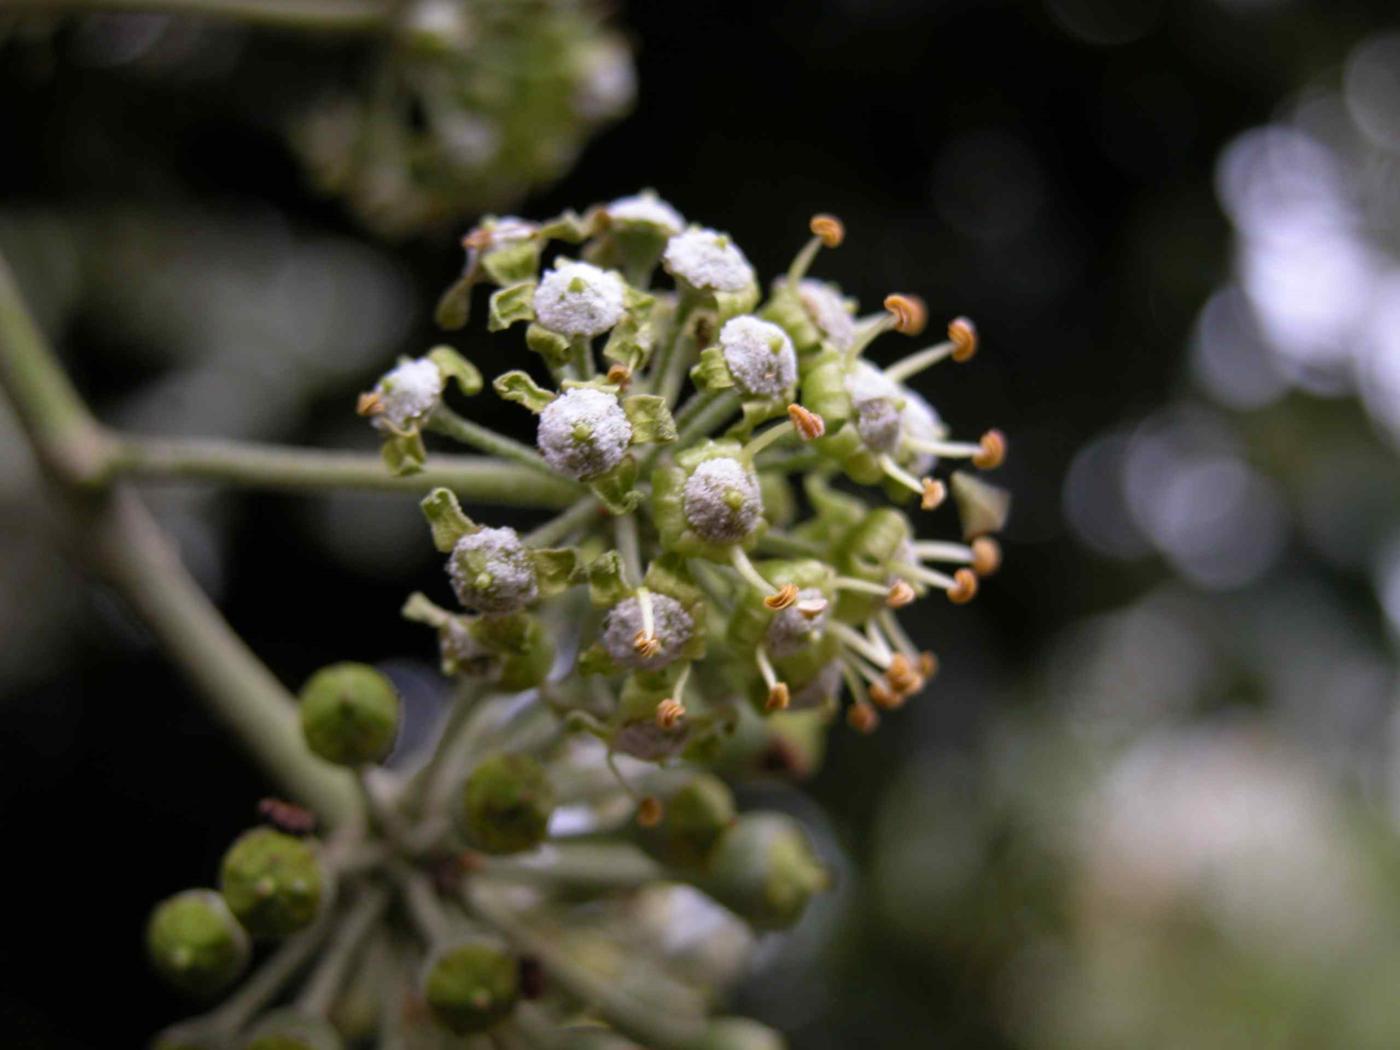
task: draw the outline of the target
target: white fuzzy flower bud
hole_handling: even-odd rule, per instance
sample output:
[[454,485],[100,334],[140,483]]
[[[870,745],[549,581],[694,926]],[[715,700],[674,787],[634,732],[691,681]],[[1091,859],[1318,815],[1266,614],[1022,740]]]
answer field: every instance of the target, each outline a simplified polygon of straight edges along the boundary
[[776,325],[750,316],[740,316],[729,320],[720,331],[719,343],[725,362],[742,392],[749,395],[772,398],[782,396],[796,385],[797,367],[795,350],[787,334]]
[[637,645],[638,635],[646,636],[646,624],[640,601],[635,597],[626,599],[611,608],[605,620],[602,637],[603,647],[617,663],[630,668],[652,670],[661,668],[673,662],[690,639],[694,626],[692,618],[681,603],[667,595],[652,592],[647,596],[651,607],[651,636],[658,646],[647,656],[646,649]]
[[638,194],[617,199],[605,208],[610,221],[618,225],[649,228],[668,237],[675,236],[685,228],[684,219],[676,209],[649,190]]
[[399,365],[383,376],[376,385],[374,393],[378,396],[378,411],[370,418],[379,430],[404,432],[422,425],[439,402],[445,385],[444,377],[436,364],[427,358],[418,358]]
[[794,654],[802,650],[824,631],[829,614],[829,606],[810,618],[803,608],[804,603],[826,602],[825,596],[819,588],[804,588],[799,591],[795,602],[774,614],[769,623],[765,636],[765,648],[772,657],[780,659]]
[[[860,360],[848,377],[846,385],[856,411],[856,426],[865,445],[874,451],[898,453],[906,440],[935,441],[943,437],[943,428],[936,412],[921,395],[888,378],[880,369]],[[917,452],[906,458],[906,466],[915,474],[926,474],[936,464],[936,456]]]
[[835,287],[827,283],[810,279],[802,279],[798,285],[798,296],[807,314],[828,342],[838,349],[847,349],[855,338],[856,325],[848,304]]
[[584,262],[561,262],[541,280],[534,297],[534,307],[537,320],[543,327],[570,337],[593,337],[609,330],[621,320],[625,307],[625,285],[618,275]]
[[690,527],[705,540],[716,543],[734,543],[750,536],[764,511],[758,482],[754,474],[736,459],[729,457],[718,457],[701,462],[686,481],[683,492],[683,512]]
[[513,612],[523,608],[539,597],[534,567],[528,552],[515,530],[508,528],[484,528],[462,537],[456,544],[448,560],[447,567],[455,591],[463,606],[489,613]]
[[755,283],[754,271],[744,255],[728,236],[707,228],[694,227],[669,239],[662,261],[668,272],[697,289],[734,293],[753,287]]
[[567,391],[546,406],[539,416],[537,436],[538,448],[548,463],[557,470],[577,480],[585,480],[605,473],[619,464],[625,455],[632,437],[631,424],[615,396],[593,388],[583,387]]

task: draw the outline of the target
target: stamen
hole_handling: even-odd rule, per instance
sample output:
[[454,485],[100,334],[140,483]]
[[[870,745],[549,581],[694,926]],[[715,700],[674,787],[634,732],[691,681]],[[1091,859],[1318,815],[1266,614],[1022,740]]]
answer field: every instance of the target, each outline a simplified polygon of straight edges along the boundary
[[879,463],[884,473],[899,484],[907,488],[916,495],[923,495],[925,488],[923,482],[899,466],[890,454],[886,453],[881,455]]
[[821,242],[824,247],[831,248],[837,247],[843,242],[845,234],[844,226],[840,219],[830,214],[820,213],[812,217],[809,224],[810,230]]
[[606,382],[625,390],[630,386],[632,371],[628,366],[620,362],[611,364],[606,374]]
[[1000,567],[1002,560],[1002,551],[996,540],[990,537],[979,537],[971,543],[972,566],[973,570],[978,576],[984,577],[994,574]]
[[901,608],[914,602],[917,597],[915,590],[906,580],[898,579],[890,586],[886,598],[886,605],[890,608]]
[[884,680],[872,683],[869,689],[869,698],[876,706],[888,710],[892,710],[902,705],[903,698],[890,687]]
[[897,572],[915,581],[942,589],[947,592],[949,599],[956,604],[962,604],[971,600],[977,592],[977,575],[969,568],[960,568],[951,576],[926,567],[905,562],[900,562],[893,565]]
[[947,495],[947,489],[942,481],[925,477],[922,481],[922,488],[920,502],[921,509],[925,511],[932,511],[943,503]]
[[974,356],[978,348],[978,336],[974,322],[965,316],[959,316],[949,323],[948,334],[955,347],[952,357],[956,362],[961,363],[965,362]]
[[789,405],[787,410],[790,421],[804,442],[813,441],[823,436],[825,432],[825,422],[821,416],[807,409],[799,404],[794,403]]
[[931,679],[936,676],[939,668],[939,663],[936,655],[929,651],[925,651],[919,654],[918,660],[920,672],[926,680]]
[[371,417],[381,414],[385,411],[382,397],[378,392],[370,391],[359,394],[356,405],[356,413],[362,417]]
[[769,691],[765,707],[769,711],[786,709],[790,702],[790,693],[787,685],[778,679],[777,675],[765,650],[760,646],[755,651],[755,657],[761,674]]
[[915,553],[921,560],[965,565],[974,563],[974,549],[967,545],[954,542],[934,541],[917,541],[911,545]]
[[867,702],[858,702],[848,706],[847,715],[847,721],[849,726],[856,731],[867,735],[873,732],[878,726],[879,716],[874,707]]
[[806,620],[814,620],[823,614],[828,607],[829,603],[825,598],[815,598],[796,602],[796,609]]
[[686,709],[680,700],[673,698],[666,698],[658,703],[655,713],[655,720],[658,727],[664,730],[674,729],[686,714]]
[[765,705],[766,711],[778,711],[787,709],[790,704],[790,693],[788,685],[784,682],[777,682],[770,690]]
[[913,659],[918,659],[918,651],[899,623],[898,619],[889,609],[878,612],[877,617],[886,634],[899,651]]
[[646,796],[640,800],[636,814],[636,821],[638,825],[644,828],[654,827],[660,823],[664,816],[664,806],[660,799],[653,796]]
[[890,588],[880,584],[849,576],[836,576],[832,585],[838,590],[844,590],[876,595],[887,598],[890,592]]
[[750,462],[761,452],[778,440],[793,432],[795,428],[792,420],[785,421],[767,429],[753,438],[743,447],[742,456]]
[[966,568],[957,570],[954,575],[958,585],[948,591],[948,599],[956,604],[964,604],[971,601],[975,596],[978,590],[977,575],[972,571]]
[[797,588],[790,584],[780,589],[768,582],[756,569],[743,550],[738,545],[730,546],[730,559],[733,567],[743,579],[756,589],[767,593],[763,603],[767,608],[776,611],[791,605],[797,596]]
[[817,254],[822,247],[833,248],[839,246],[844,238],[844,227],[840,220],[828,214],[819,214],[812,217],[809,227],[813,236],[802,248],[790,266],[786,277],[789,287],[795,288],[798,282],[805,276]]
[[979,454],[972,456],[971,461],[975,467],[981,470],[989,470],[996,469],[1004,462],[1006,455],[1006,441],[1004,436],[999,430],[993,429],[986,432],[979,441],[980,449]]
[[927,321],[927,310],[922,300],[915,296],[895,293],[886,297],[883,303],[884,307],[894,315],[893,329],[905,335],[916,335],[923,331]]
[[634,650],[644,658],[650,658],[660,651],[661,642],[655,635],[654,614],[649,589],[641,587],[635,592],[642,620],[642,628],[635,635],[633,641]]
[[870,642],[884,653],[886,663],[890,660],[892,651],[888,642],[880,632],[874,620],[866,622],[865,635]]
[[890,655],[887,649],[882,649],[847,625],[839,622],[834,622],[828,627],[844,645],[858,653],[881,669],[888,668]]
[[922,371],[950,357],[957,363],[965,362],[975,354],[977,347],[977,337],[975,327],[971,321],[964,317],[957,317],[948,325],[948,339],[903,358],[884,369],[885,376],[894,382],[901,383]]

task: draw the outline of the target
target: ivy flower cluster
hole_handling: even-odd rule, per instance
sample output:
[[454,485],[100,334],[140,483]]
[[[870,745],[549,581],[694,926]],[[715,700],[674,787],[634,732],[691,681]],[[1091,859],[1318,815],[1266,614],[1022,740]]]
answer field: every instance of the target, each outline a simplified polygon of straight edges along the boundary
[[[939,662],[901,627],[896,611],[928,595],[966,604],[998,566],[1008,495],[982,477],[1007,455],[1000,431],[961,441],[910,382],[937,363],[972,359],[978,338],[970,320],[954,318],[945,337],[881,365],[872,358],[882,335],[920,336],[926,309],[913,295],[892,294],[872,313],[808,271],[845,233],[836,218],[818,215],[788,271],[764,289],[739,245],[647,192],[544,222],[490,218],[465,236],[466,267],[438,304],[439,324],[455,332],[484,304],[490,330],[519,332],[520,361],[489,385],[533,424],[533,443],[487,429],[471,417],[472,398],[489,396],[479,368],[448,344],[399,362],[359,399],[358,411],[381,436],[385,468],[406,477],[434,467],[426,438],[457,442],[528,476],[559,512],[527,532],[479,519],[480,494],[435,487],[421,502],[429,536],[444,559],[441,586],[409,597],[403,615],[430,628],[453,696],[427,759],[395,754],[401,704],[393,683],[374,668],[347,662],[319,671],[301,691],[304,743],[321,759],[358,772],[372,827],[318,841],[311,816],[281,802],[223,858],[218,889],[191,889],[159,905],[148,928],[150,954],[163,975],[193,995],[217,996],[239,978],[259,942],[275,943],[261,969],[212,1010],[165,1033],[164,1049],[321,1050],[352,1045],[443,1046],[482,1032],[530,1045],[673,1048],[681,1050],[782,1047],[781,1035],[751,1021],[710,1015],[716,992],[741,974],[743,957],[700,951],[675,933],[684,915],[748,944],[760,932],[791,927],[830,878],[807,830],[784,812],[738,811],[732,787],[751,778],[810,773],[835,720],[865,733],[929,686]],[[955,508],[960,523],[952,537],[919,538]]]
[[636,91],[631,52],[620,35],[605,29],[599,8],[582,0],[534,0],[508,4],[495,0],[411,0],[395,18],[392,47],[360,85],[322,95],[293,125],[291,139],[316,181],[325,191],[344,197],[369,225],[388,234],[405,234],[468,212],[507,205],[531,187],[550,182],[570,166],[589,134],[626,113]]

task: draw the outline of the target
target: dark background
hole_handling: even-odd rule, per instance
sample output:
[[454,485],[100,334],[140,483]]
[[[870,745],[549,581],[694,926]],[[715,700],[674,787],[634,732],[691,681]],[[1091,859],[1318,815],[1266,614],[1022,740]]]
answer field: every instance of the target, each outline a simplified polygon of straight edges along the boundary
[[[783,269],[816,210],[843,217],[849,240],[818,269],[867,303],[894,289],[922,294],[936,319],[964,313],[977,319],[984,349],[974,366],[932,380],[939,410],[964,432],[1001,425],[1014,451],[1002,480],[1017,492],[1006,570],[967,613],[930,610],[913,628],[941,651],[947,674],[910,723],[865,739],[837,730],[826,767],[810,786],[858,867],[868,847],[876,791],[863,790],[903,755],[921,748],[972,745],[988,713],[971,671],[1014,679],[1059,624],[1130,592],[1151,569],[1104,571],[1065,534],[1058,486],[1073,450],[1104,426],[1166,399],[1179,379],[1189,324],[1228,266],[1227,227],[1212,195],[1215,156],[1230,136],[1267,118],[1286,90],[1336,64],[1360,35],[1393,13],[1391,4],[1327,1],[1227,6],[1204,0],[1163,3],[1062,0],[1056,4],[831,0],[814,3],[626,3],[616,15],[637,46],[640,95],[633,115],[593,140],[570,175],[515,209],[533,217],[654,186],[688,217],[732,232],[762,275]],[[150,902],[183,886],[207,882],[228,839],[250,822],[265,785],[204,716],[199,703],[110,595],[91,587],[66,631],[62,671],[4,695],[0,738],[3,931],[0,935],[0,1030],[11,1047],[127,1046],[182,1010],[145,969],[139,944]],[[308,75],[293,40],[256,35],[225,78],[180,84],[72,63],[64,33],[41,49],[14,39],[0,49],[0,194],[8,208],[60,208],[122,200],[222,209],[261,201],[307,229],[367,237],[337,204],[310,194],[268,115],[279,82]],[[289,685],[331,659],[430,658],[426,637],[396,617],[403,594],[434,583],[437,566],[426,556],[408,579],[349,575],[305,527],[303,499],[237,493],[219,500],[228,529],[221,608]],[[832,974],[840,993],[808,1023],[827,1045],[1001,1045],[976,965],[907,959],[859,921],[859,900]],[[94,310],[78,310],[64,348],[85,394],[101,409],[149,377]],[[384,356],[429,345],[431,299],[461,265],[452,230],[387,246],[419,298],[411,337]],[[340,420],[372,373],[323,396],[289,439],[313,444]],[[327,48],[314,57],[329,70],[353,61],[353,52]],[[740,1003],[763,1014],[763,993]]]

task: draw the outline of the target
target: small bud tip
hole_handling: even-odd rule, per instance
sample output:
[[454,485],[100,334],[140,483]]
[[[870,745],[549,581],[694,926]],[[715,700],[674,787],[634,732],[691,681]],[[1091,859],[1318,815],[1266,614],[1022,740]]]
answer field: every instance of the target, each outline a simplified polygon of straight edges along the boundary
[[843,242],[845,234],[844,226],[840,219],[830,214],[817,214],[810,219],[809,227],[813,235],[820,238],[824,247],[835,248]]

